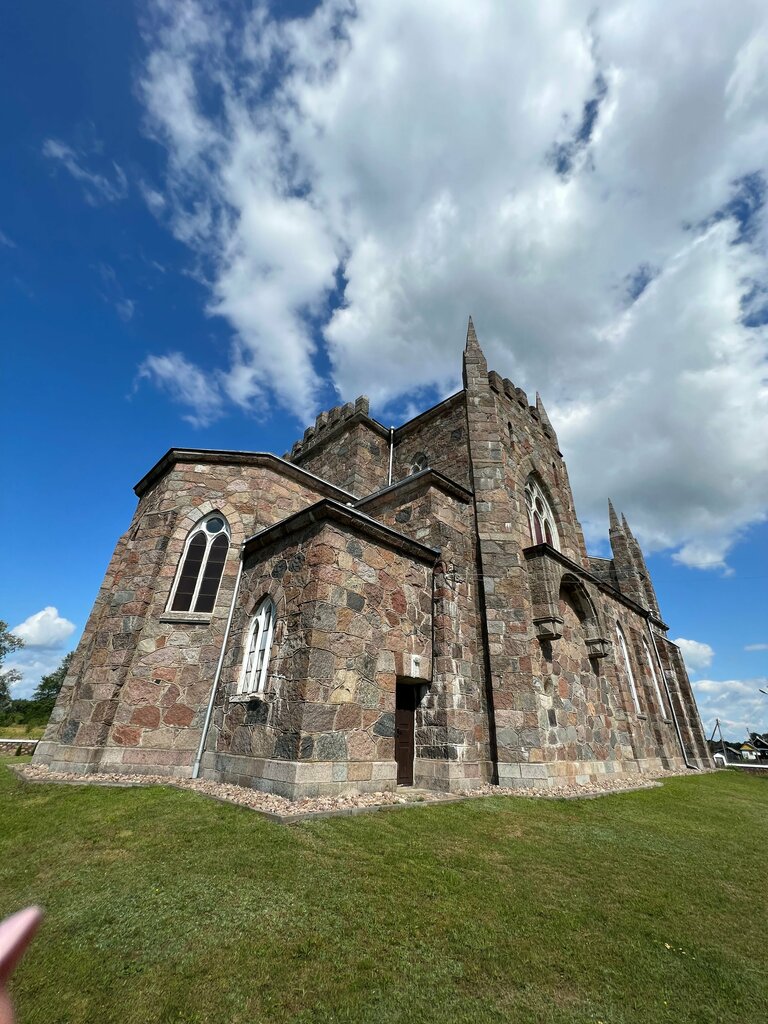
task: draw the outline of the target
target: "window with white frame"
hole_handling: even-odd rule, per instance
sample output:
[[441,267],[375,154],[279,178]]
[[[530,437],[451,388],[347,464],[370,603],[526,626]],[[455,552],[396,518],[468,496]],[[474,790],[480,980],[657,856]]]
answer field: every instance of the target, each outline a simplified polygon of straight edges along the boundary
[[207,613],[213,612],[230,543],[229,525],[220,513],[212,513],[197,524],[188,537],[175,582],[171,591],[168,607],[170,611],[187,611]]
[[636,684],[631,665],[628,648],[626,642],[625,637],[620,625],[617,622],[617,634],[619,646],[621,651],[635,710],[638,714],[641,710]]
[[262,693],[266,690],[267,674],[275,621],[275,605],[269,597],[265,597],[260,603],[254,615],[249,628],[244,658],[237,690],[238,694]]
[[663,716],[666,712],[659,680],[654,664],[653,658],[649,646],[643,637],[643,646],[650,673],[654,688],[659,709]]
[[525,498],[531,536],[533,544],[541,544],[546,543],[560,551],[559,538],[553,513],[542,489],[534,477],[529,477],[525,489]]

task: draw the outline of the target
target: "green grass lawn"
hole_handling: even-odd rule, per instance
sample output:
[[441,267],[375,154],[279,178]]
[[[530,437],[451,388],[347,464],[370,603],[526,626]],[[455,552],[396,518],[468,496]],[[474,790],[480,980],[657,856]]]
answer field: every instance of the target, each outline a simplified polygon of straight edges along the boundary
[[731,773],[673,779],[660,789],[581,801],[540,801],[498,798],[281,826],[243,809],[162,787],[137,790],[22,784],[0,765],[0,914],[37,902],[47,909],[47,921],[13,981],[20,1024],[192,1022],[441,1022],[573,1022],[617,1024],[747,1021],[760,1019],[768,1002],[768,780]]

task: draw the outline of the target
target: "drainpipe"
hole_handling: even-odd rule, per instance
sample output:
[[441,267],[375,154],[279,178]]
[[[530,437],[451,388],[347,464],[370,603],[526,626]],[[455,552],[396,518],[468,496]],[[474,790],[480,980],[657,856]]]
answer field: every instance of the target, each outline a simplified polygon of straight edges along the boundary
[[672,717],[685,765],[690,769],[695,770],[699,770],[698,766],[691,764],[688,759],[685,748],[671,692],[664,668],[660,658],[658,648],[654,634],[650,624],[650,614],[646,618],[646,623],[656,657],[657,662],[666,693]]
[[394,433],[394,427],[391,425],[390,430],[389,465],[388,478],[388,486],[392,484],[393,466]]
[[215,698],[221,674],[225,652],[232,621],[243,569],[243,561],[241,552],[235,586],[226,624],[220,653],[211,690],[199,745],[192,772],[192,779],[198,779],[200,770],[201,762],[213,712]]

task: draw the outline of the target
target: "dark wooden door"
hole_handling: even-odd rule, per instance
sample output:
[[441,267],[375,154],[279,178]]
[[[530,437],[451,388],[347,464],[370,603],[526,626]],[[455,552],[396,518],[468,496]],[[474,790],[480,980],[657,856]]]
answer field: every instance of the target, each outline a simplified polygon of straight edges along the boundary
[[396,689],[395,742],[395,757],[397,765],[397,785],[413,785],[414,751],[415,753],[414,735],[416,692],[417,687],[411,684],[403,684],[397,683]]

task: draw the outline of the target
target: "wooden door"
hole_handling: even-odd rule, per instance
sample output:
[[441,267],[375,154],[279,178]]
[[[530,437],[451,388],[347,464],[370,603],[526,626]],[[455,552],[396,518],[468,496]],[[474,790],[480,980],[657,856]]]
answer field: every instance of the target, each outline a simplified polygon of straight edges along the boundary
[[415,747],[414,738],[416,693],[417,687],[411,684],[396,683],[395,748],[395,757],[397,765],[397,785],[413,786],[414,776],[414,759]]

